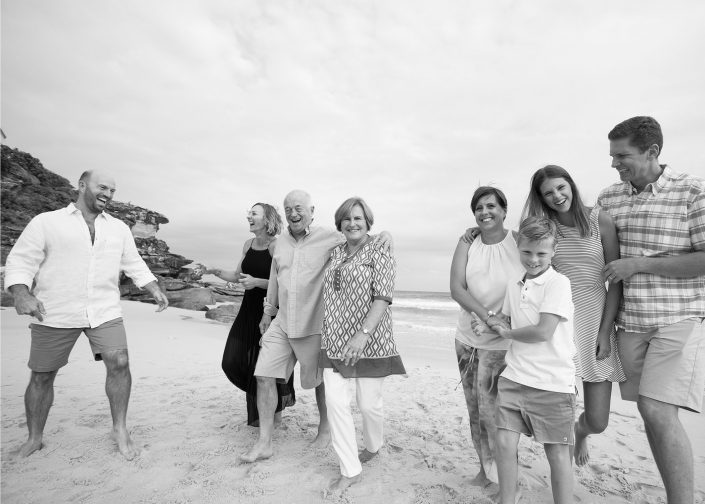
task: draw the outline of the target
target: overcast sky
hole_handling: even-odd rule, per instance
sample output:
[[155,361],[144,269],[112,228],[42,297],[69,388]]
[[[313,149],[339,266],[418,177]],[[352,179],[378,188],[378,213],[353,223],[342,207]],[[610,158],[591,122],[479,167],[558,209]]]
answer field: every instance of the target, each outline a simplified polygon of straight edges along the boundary
[[162,212],[171,220],[158,232],[174,252],[214,267],[234,267],[248,234],[245,213],[258,200],[281,206],[286,192],[299,187],[313,194],[316,224],[332,226],[334,209],[348,196],[362,195],[376,213],[374,231],[389,230],[395,238],[399,289],[446,291],[451,257],[459,234],[474,222],[468,203],[479,183],[502,187],[509,199],[508,225],[516,226],[532,172],[545,164],[560,164],[573,174],[588,205],[593,203],[600,189],[619,179],[609,163],[607,133],[619,121],[635,115],[652,115],[660,121],[666,135],[661,160],[678,170],[705,176],[705,1],[639,1],[303,0],[119,0],[2,0],[2,123],[7,145],[32,153],[47,167],[75,184],[82,170],[99,167],[115,173],[118,184],[116,199]]

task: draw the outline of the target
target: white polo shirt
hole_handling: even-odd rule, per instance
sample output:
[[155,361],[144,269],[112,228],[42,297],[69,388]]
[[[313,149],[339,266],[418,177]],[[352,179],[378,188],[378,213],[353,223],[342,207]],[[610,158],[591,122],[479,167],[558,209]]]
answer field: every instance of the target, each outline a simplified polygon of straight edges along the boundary
[[501,376],[518,383],[537,389],[566,393],[575,393],[575,365],[573,360],[576,349],[574,342],[573,307],[570,283],[568,278],[549,267],[545,272],[536,278],[509,282],[505,295],[504,308],[509,310],[512,329],[538,324],[541,312],[557,315],[561,318],[552,337],[544,342],[527,343],[512,340],[506,356],[506,367]]
[[121,271],[125,272],[140,288],[156,279],[140,256],[129,228],[125,223],[103,212],[95,220],[95,238],[92,244],[88,227],[80,210],[72,203],[65,208],[40,214],[33,218],[21,234],[7,258],[5,272],[5,288],[21,283],[33,290],[34,295],[43,303],[46,313],[43,321],[33,323],[58,328],[73,328],[94,327],[121,316],[119,281]]

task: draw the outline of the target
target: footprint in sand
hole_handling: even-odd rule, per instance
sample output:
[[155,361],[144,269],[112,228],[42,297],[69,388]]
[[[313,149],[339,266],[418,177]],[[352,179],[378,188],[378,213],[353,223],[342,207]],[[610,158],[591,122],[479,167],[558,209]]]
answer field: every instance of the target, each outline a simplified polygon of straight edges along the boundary
[[387,445],[388,451],[396,453],[403,451],[403,448],[399,446],[394,444],[388,443]]

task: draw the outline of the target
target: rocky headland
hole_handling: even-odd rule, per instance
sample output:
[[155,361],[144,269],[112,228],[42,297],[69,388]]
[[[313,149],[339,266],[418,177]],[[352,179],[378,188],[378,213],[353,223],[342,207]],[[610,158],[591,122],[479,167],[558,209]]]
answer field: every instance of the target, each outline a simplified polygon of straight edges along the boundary
[[[171,252],[166,242],[156,237],[161,225],[170,223],[167,217],[155,211],[129,203],[111,201],[106,212],[123,221],[130,227],[140,254],[157,278],[161,287],[167,294],[171,306],[196,310],[207,311],[206,317],[224,322],[230,322],[234,319],[241,300],[242,288],[235,284],[203,281],[198,269],[188,266],[193,264],[192,260]],[[39,160],[25,152],[3,145],[1,149],[1,177],[0,252],[3,267],[12,247],[28,222],[37,214],[61,208],[76,200],[77,190],[67,179],[45,168]],[[152,303],[151,296],[134,285],[130,279],[123,275],[120,286],[121,296],[126,299]],[[2,306],[13,305],[12,297],[3,291]],[[217,303],[231,303],[208,310]]]

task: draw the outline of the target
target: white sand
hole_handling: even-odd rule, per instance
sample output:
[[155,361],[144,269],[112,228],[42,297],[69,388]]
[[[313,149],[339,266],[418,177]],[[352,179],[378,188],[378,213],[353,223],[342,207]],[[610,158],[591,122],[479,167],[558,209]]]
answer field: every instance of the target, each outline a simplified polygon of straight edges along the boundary
[[[79,339],[68,364],[56,378],[55,400],[45,430],[45,448],[26,459],[13,460],[11,454],[26,438],[23,394],[29,374],[26,364],[29,348],[28,317],[18,317],[12,309],[2,309],[2,503],[223,503],[227,502],[282,503],[334,502],[355,503],[491,503],[489,497],[496,488],[481,489],[469,483],[478,470],[478,460],[470,444],[467,414],[456,368],[451,330],[420,335],[401,320],[395,320],[398,342],[410,376],[392,377],[385,382],[386,442],[379,456],[363,468],[363,480],[337,499],[324,499],[321,492],[340,471],[332,449],[311,449],[308,445],[315,435],[318,418],[313,392],[297,389],[297,405],[285,411],[283,425],[275,432],[275,457],[250,465],[238,463],[237,455],[250,448],[258,431],[245,425],[246,416],[244,394],[229,383],[219,368],[228,326],[206,320],[202,313],[171,308],[157,315],[151,305],[125,301],[124,308],[130,349],[133,386],[127,425],[142,453],[134,461],[124,461],[109,437],[111,422],[103,387],[105,371],[102,363],[93,362],[86,338]],[[592,464],[574,470],[576,503],[665,502],[665,493],[649,451],[643,427],[633,404],[621,401],[615,391],[610,425],[605,434],[591,437]],[[521,481],[526,502],[551,502],[548,467],[542,447],[523,437],[520,447]],[[681,416],[692,441],[695,455],[696,503],[705,503],[705,417],[682,411]]]

